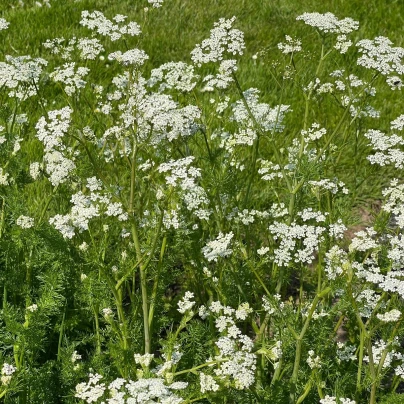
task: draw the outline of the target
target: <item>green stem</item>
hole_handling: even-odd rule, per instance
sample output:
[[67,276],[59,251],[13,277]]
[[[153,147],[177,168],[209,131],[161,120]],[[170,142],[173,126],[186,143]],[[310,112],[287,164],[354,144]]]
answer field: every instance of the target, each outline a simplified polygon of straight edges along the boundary
[[93,304],[93,312],[95,321],[96,335],[96,355],[100,355],[101,353],[101,341],[100,330],[98,314],[98,307],[95,307]]
[[290,381],[290,393],[289,400],[290,404],[295,403],[295,399],[296,389],[297,382],[302,350],[303,339],[306,333],[313,314],[315,310],[320,299],[328,294],[331,288],[327,288],[320,293],[316,295],[313,301],[309,312],[300,334],[297,339],[294,365],[292,375]]
[[312,387],[312,382],[310,379],[309,381],[306,385],[303,394],[297,399],[296,404],[298,404],[302,403],[307,396],[310,392]]
[[44,208],[43,208],[39,218],[38,221],[38,225],[41,223],[44,217],[51,202],[58,188],[58,185],[56,185],[53,189],[51,194],[47,201],[46,202]]
[[57,361],[60,361],[61,359],[61,349],[63,338],[64,327],[66,312],[66,306],[63,314],[62,321],[60,328],[59,334],[58,345],[57,357]]
[[161,246],[160,253],[159,261],[157,265],[157,273],[154,282],[151,299],[149,314],[149,324],[150,330],[152,327],[153,319],[158,289],[158,283],[162,266],[162,265],[167,243],[167,236],[165,235]]

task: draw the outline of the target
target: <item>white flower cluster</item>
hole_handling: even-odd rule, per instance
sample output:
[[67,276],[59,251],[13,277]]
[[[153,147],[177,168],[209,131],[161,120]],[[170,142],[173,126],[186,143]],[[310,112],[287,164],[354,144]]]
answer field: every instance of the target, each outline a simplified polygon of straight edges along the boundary
[[379,246],[378,241],[373,238],[378,234],[372,227],[369,227],[364,230],[355,233],[355,237],[351,241],[349,248],[349,252],[357,251],[361,251],[363,252],[377,248]]
[[338,246],[333,246],[330,250],[326,252],[325,257],[325,272],[328,279],[333,280],[338,276],[342,274],[349,263],[348,254]]
[[353,345],[349,345],[345,343],[341,342],[338,342],[337,345],[338,349],[337,350],[337,356],[339,363],[342,361],[355,361],[357,358],[355,353],[357,348]]
[[181,225],[183,225],[184,224],[180,222],[179,216],[178,218],[178,210],[173,209],[170,211],[164,211],[163,222],[164,226],[167,230],[171,228],[175,229],[179,229]]
[[303,20],[306,24],[316,28],[320,31],[327,33],[348,34],[359,29],[359,22],[355,21],[351,18],[347,18],[340,20],[333,14],[329,12],[324,14],[315,12],[313,13],[305,13],[297,17],[296,20]]
[[306,360],[307,363],[311,369],[320,369],[321,367],[321,358],[318,356],[315,357],[315,352],[312,350],[311,349],[308,353],[308,357]]
[[15,367],[5,362],[2,367],[1,372],[1,377],[0,379],[2,384],[6,386],[10,384],[12,377],[12,376],[15,372],[18,369]]
[[376,317],[383,322],[397,322],[400,318],[402,313],[398,310],[396,309],[394,309],[390,311],[383,314],[377,314]]
[[382,166],[390,164],[394,164],[395,167],[400,169],[404,167],[404,153],[396,146],[400,146],[404,145],[404,139],[400,136],[393,134],[390,136],[385,135],[384,133],[378,130],[369,130],[363,135],[370,140],[370,144],[377,152],[374,154],[367,157],[371,164],[376,164]]
[[247,226],[250,224],[254,223],[257,218],[260,219],[266,219],[270,217],[271,216],[269,212],[263,211],[263,212],[253,209],[252,210],[244,209],[240,212],[238,208],[234,208],[233,210],[227,217],[228,220],[232,220],[236,223],[241,223]]
[[105,389],[105,383],[98,383],[102,378],[102,376],[98,374],[94,374],[90,373],[89,375],[89,379],[88,383],[81,383],[76,386],[76,392],[75,397],[79,398],[83,400],[88,403],[97,402],[98,399],[103,396]]
[[337,39],[337,43],[334,46],[334,48],[338,50],[341,54],[345,54],[348,50],[351,45],[352,45],[352,41],[347,39],[347,37],[344,33],[343,35],[338,35]]
[[129,22],[127,25],[123,24],[127,17],[119,14],[113,17],[112,21],[106,18],[102,12],[98,11],[94,11],[91,13],[88,10],[82,11],[80,24],[92,30],[96,31],[99,35],[107,36],[113,41],[119,40],[122,36],[126,35],[133,36],[138,36],[141,32],[140,27],[137,23],[133,22]]
[[259,159],[259,162],[261,166],[262,167],[258,169],[258,173],[261,175],[261,179],[265,181],[271,181],[276,178],[283,178],[283,176],[280,165],[279,164],[275,164],[272,162],[268,160]]
[[403,130],[404,126],[404,114],[402,115],[401,115],[391,122],[391,130],[399,130],[399,131]]
[[143,367],[149,367],[151,363],[154,358],[154,355],[152,354],[147,354],[147,353],[143,355],[138,354],[134,354],[135,363],[138,364],[139,364]]
[[37,304],[33,304],[29,306],[25,309],[28,311],[32,313],[37,311],[38,310],[38,306]]
[[30,217],[21,215],[17,218],[16,223],[19,226],[24,229],[32,228],[34,225],[34,219]]
[[404,65],[401,63],[404,56],[404,48],[390,46],[393,44],[387,37],[380,36],[372,40],[367,39],[359,41],[356,45],[359,51],[363,55],[358,58],[357,64],[369,69],[373,69],[384,75],[388,75],[394,73],[401,75],[404,73]]
[[45,148],[45,152],[51,151],[57,147],[64,151],[65,148],[62,143],[62,138],[67,134],[70,124],[70,117],[73,110],[69,107],[65,107],[60,110],[56,110],[48,112],[48,117],[51,122],[46,121],[45,117],[42,116],[39,120],[36,126],[37,133],[36,137],[44,144]]
[[200,169],[190,166],[194,159],[193,155],[185,158],[177,160],[171,160],[167,163],[163,163],[159,165],[158,170],[161,173],[168,173],[165,179],[167,185],[179,188],[179,191],[187,209],[195,214],[198,218],[206,220],[209,219],[210,211],[203,207],[208,205],[209,201],[207,197],[206,192],[203,188],[196,183],[197,179],[201,176]]
[[66,148],[63,143],[62,140],[69,130],[71,113],[73,112],[68,106],[60,110],[56,110],[48,112],[49,122],[42,116],[36,125],[37,134],[36,136],[44,145],[45,152],[44,156],[45,166],[45,172],[49,175],[49,179],[54,186],[64,183],[68,178],[75,165],[73,161],[63,155],[62,151],[66,151]]
[[215,392],[219,390],[220,386],[219,385],[211,375],[206,374],[202,372],[201,371],[199,375],[200,377],[200,390],[202,394],[207,393],[205,392],[211,391]]
[[61,59],[70,60],[72,53],[76,48],[79,52],[79,58],[85,60],[95,60],[100,53],[104,52],[104,48],[99,40],[95,38],[86,38],[88,37],[79,38],[73,37],[64,44],[66,42],[66,38],[55,38],[47,41],[42,44],[47,49],[49,49],[51,53],[55,55],[60,55]]
[[75,62],[70,62],[72,63],[67,63],[62,66],[56,67],[54,71],[49,75],[51,79],[55,82],[59,82],[65,85],[64,90],[68,96],[71,96],[77,92],[81,89],[85,87],[86,81],[82,78],[89,73],[90,69],[83,67],[78,67],[75,71]]
[[[404,261],[404,249],[403,246],[400,250],[401,252],[399,257],[394,257],[390,265],[393,270],[391,270],[384,275],[380,267],[379,267],[375,256],[368,257],[362,263],[352,262],[352,266],[355,270],[356,276],[361,279],[365,279],[367,282],[375,284],[380,289],[386,292],[393,293],[397,293],[402,299],[404,296],[404,283],[403,279],[404,275],[404,270],[401,269],[403,265],[398,265]],[[375,295],[374,299],[376,300],[377,296]]]
[[[117,87],[117,91],[106,96],[110,97],[109,102],[100,104],[100,111],[108,116],[113,109],[112,102],[122,97],[123,93],[128,95],[117,107],[120,116],[121,126],[115,126],[112,134],[121,142],[123,141],[122,134],[129,132],[125,129],[136,123],[137,133],[138,139],[149,143],[153,145],[157,145],[163,140],[173,141],[173,140],[183,136],[189,136],[195,133],[199,129],[194,120],[199,118],[201,114],[200,110],[196,106],[190,105],[180,108],[170,95],[150,92],[146,89],[147,82],[143,77],[139,76],[137,80],[129,83],[129,78],[128,73],[113,78],[113,83]],[[100,141],[106,142],[107,132]]]
[[[148,379],[142,378],[136,381],[127,380],[120,378],[114,380],[106,387],[105,383],[100,383],[102,376],[98,374],[90,374],[88,383],[81,383],[76,386],[76,392],[75,397],[82,399],[87,403],[98,403],[123,404],[146,403],[179,404],[183,402],[183,399],[171,391],[181,390],[186,388],[188,384],[184,382],[174,382],[167,386],[162,378],[150,378]],[[102,398],[104,401],[97,401]],[[105,398],[106,393],[109,398]]]
[[[259,90],[255,88],[250,88],[243,93],[246,101],[256,122],[259,124],[264,131],[268,131],[281,132],[284,127],[282,123],[284,119],[286,112],[290,112],[290,107],[287,105],[279,105],[272,108],[267,104],[263,103],[259,103]],[[246,108],[244,103],[241,99],[232,105],[232,115],[231,120],[244,127],[254,130],[255,126],[255,122]]]
[[155,8],[158,8],[162,6],[164,0],[148,0],[148,3],[152,5],[154,9]]
[[184,296],[183,299],[178,302],[178,309],[179,313],[184,314],[188,311],[192,309],[192,308],[195,304],[195,301],[192,301],[190,300],[194,298],[194,293],[187,291]]
[[303,130],[302,129],[301,134],[307,143],[309,141],[314,141],[318,140],[325,135],[327,131],[326,130],[325,128],[320,128],[320,124],[316,123],[313,123],[311,127],[307,130]]
[[234,17],[228,20],[221,18],[218,22],[214,23],[214,27],[211,31],[210,36],[208,39],[203,40],[201,44],[196,45],[195,49],[191,53],[191,60],[199,66],[206,63],[221,61],[223,58],[224,53],[235,55],[242,55],[245,47],[244,40],[244,34],[239,30],[231,28],[236,18]]
[[[218,300],[212,303],[207,310],[205,307],[205,313],[216,316],[215,326],[222,336],[216,341],[216,345],[219,349],[220,353],[212,359],[218,361],[213,371],[217,378],[216,381],[223,383],[234,382],[235,389],[245,389],[250,387],[255,381],[256,357],[252,352],[253,348],[253,341],[248,336],[243,334],[240,329],[236,326],[236,321],[241,319],[245,320],[252,310],[247,303],[241,304],[237,310],[227,306],[223,306]],[[218,388],[212,379],[201,375],[201,387],[206,391],[216,391]]]
[[8,23],[4,18],[0,18],[0,31],[7,29],[9,25],[9,21]]
[[278,49],[280,49],[281,50],[283,54],[287,54],[299,52],[302,50],[301,43],[300,39],[295,39],[288,35],[285,35],[285,37],[286,43],[278,43]]
[[341,398],[337,399],[336,397],[327,395],[324,398],[320,400],[320,404],[356,404],[356,401],[352,400],[348,398]]
[[128,218],[128,214],[123,211],[122,203],[118,202],[112,202],[110,194],[103,195],[99,193],[92,192],[89,196],[84,195],[81,191],[72,196],[70,201],[74,204],[69,214],[65,215],[61,215],[59,214],[49,219],[49,223],[53,225],[56,229],[62,233],[63,237],[71,239],[75,236],[75,230],[78,229],[80,233],[87,230],[91,219],[98,217],[103,213],[107,216],[112,217],[116,217],[120,221],[126,221]]
[[232,250],[230,244],[232,239],[234,235],[233,232],[228,233],[224,234],[220,232],[218,236],[215,240],[210,241],[202,248],[202,252],[204,256],[209,262],[214,260],[216,263],[219,257],[226,257],[232,254]]
[[394,216],[395,225],[400,228],[404,228],[404,184],[400,184],[398,179],[394,179],[390,181],[390,186],[382,191],[382,193],[386,200],[382,206],[383,210],[390,213]]
[[108,60],[115,60],[125,66],[133,66],[138,67],[143,65],[145,61],[149,59],[149,56],[143,50],[135,48],[127,51],[123,53],[119,51],[114,52],[108,55]]
[[272,296],[271,295],[271,299],[266,296],[263,296],[262,300],[263,304],[263,307],[266,312],[271,315],[273,314],[275,315],[280,314],[285,307],[285,303],[281,301],[281,296],[278,294],[276,294]]
[[5,169],[0,167],[0,185],[9,185],[9,175],[8,173],[3,170]]
[[4,87],[9,89],[8,96],[11,97],[15,97],[21,101],[23,101],[32,96],[36,95],[40,77],[43,67],[47,65],[47,61],[41,58],[32,59],[31,56],[21,56],[13,57],[9,55],[6,55],[6,62],[0,62],[0,88]]
[[[272,225],[269,226],[269,230],[272,234],[275,240],[280,240],[279,247],[274,250],[274,261],[280,266],[288,266],[291,262],[308,264],[312,263],[315,257],[315,253],[318,249],[320,244],[324,239],[323,234],[326,232],[327,228],[323,226],[304,224],[299,224],[294,221],[290,225],[280,222],[275,221]],[[315,212],[308,209],[297,214],[305,221],[314,219],[318,223],[325,222],[326,216],[320,212]]]
[[193,90],[196,84],[195,80],[199,77],[194,74],[194,67],[183,62],[170,62],[162,65],[158,68],[152,70],[148,83],[149,86],[153,86],[157,83],[161,83],[157,91],[162,92],[167,89],[174,89],[183,92],[189,92]]
[[342,192],[344,194],[348,194],[349,190],[345,187],[345,183],[341,181],[338,181],[335,177],[333,180],[325,178],[317,181],[308,181],[308,183],[316,193],[321,189],[322,190],[330,191],[334,195],[338,193],[338,192]]
[[[391,347],[399,346],[397,336],[392,342],[386,342],[382,339],[376,340],[372,346],[372,351],[373,361],[375,365],[379,365],[380,361],[383,357],[383,353],[388,349],[389,349],[385,357],[382,368],[384,369],[389,368],[394,360],[401,361],[401,363],[404,359],[404,355],[398,352]],[[365,362],[369,362],[369,356],[365,355],[363,359]]]
[[223,90],[227,88],[234,80],[232,76],[233,72],[237,72],[236,60],[229,59],[231,60],[223,60],[220,64],[218,69],[218,73],[215,75],[206,75],[202,80],[205,84],[201,91],[204,92],[211,92],[215,90],[215,88]]
[[73,363],[77,362],[77,361],[82,359],[82,356],[79,354],[78,354],[76,350],[74,351],[73,352],[71,358],[71,362]]

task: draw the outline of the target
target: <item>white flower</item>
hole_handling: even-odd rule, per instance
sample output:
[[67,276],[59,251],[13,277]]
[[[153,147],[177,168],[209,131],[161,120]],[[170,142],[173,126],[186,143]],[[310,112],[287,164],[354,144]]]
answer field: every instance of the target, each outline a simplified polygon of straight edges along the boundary
[[75,397],[85,400],[88,403],[94,403],[98,401],[98,399],[102,397],[106,388],[104,383],[98,384],[102,376],[98,374],[93,374],[89,373],[89,383],[81,383],[76,386],[76,392]]
[[223,58],[225,52],[234,55],[238,54],[242,56],[245,46],[243,33],[239,30],[231,28],[236,18],[233,17],[227,20],[222,17],[218,22],[214,23],[214,27],[211,31],[210,38],[203,40],[201,44],[196,45],[195,49],[191,53],[191,60],[199,66],[206,63],[221,61]]
[[400,91],[403,85],[403,82],[401,78],[397,76],[389,76],[386,80],[386,82],[390,87],[393,91],[397,89]]
[[113,316],[113,312],[111,308],[104,308],[103,310],[102,308],[102,313],[106,318],[111,317]]
[[30,217],[21,215],[17,218],[16,223],[19,226],[24,229],[32,228],[34,225],[34,219]]
[[130,22],[126,25],[122,24],[126,18],[125,16],[118,15],[113,18],[114,22],[108,19],[104,16],[102,12],[98,11],[94,11],[91,13],[86,10],[81,13],[82,20],[81,18],[80,24],[87,27],[92,30],[94,30],[101,35],[108,36],[112,41],[116,41],[126,34],[132,36],[136,36],[140,35],[141,31],[139,25],[134,22]]
[[353,238],[349,247],[349,252],[356,251],[365,251],[377,248],[379,244],[375,240],[371,239],[376,235],[376,231],[371,227],[369,227],[362,231],[355,233],[355,237]]
[[309,350],[308,355],[309,355],[306,361],[310,368],[312,369],[321,368],[321,360],[319,356],[314,357],[315,354],[313,350]]
[[200,389],[202,394],[209,391],[214,391],[214,392],[219,390],[219,385],[218,385],[213,377],[209,375],[207,375],[202,372],[201,371],[199,375],[200,377]]
[[9,179],[8,181],[9,174],[5,172],[3,168],[0,167],[0,185],[9,185]]
[[1,372],[1,376],[0,380],[3,385],[6,386],[9,384],[10,384],[12,377],[13,373],[17,370],[14,366],[7,363],[3,363],[2,369]]
[[37,304],[33,304],[33,305],[27,307],[26,310],[31,311],[29,312],[34,312],[38,310],[38,308]]
[[404,48],[390,46],[393,44],[387,37],[380,36],[372,40],[367,39],[359,41],[356,45],[359,51],[363,55],[358,58],[357,64],[366,68],[375,70],[386,76],[395,72],[401,76],[404,72],[404,66],[401,62],[404,56]]
[[233,232],[227,233],[229,234],[224,234],[220,232],[218,236],[215,240],[208,242],[206,246],[202,248],[202,252],[205,258],[209,261],[214,261],[216,262],[219,257],[226,257],[230,255],[232,251],[229,247],[231,240],[234,236]]
[[109,60],[115,60],[127,67],[129,65],[140,66],[144,64],[144,63],[149,57],[143,50],[137,49],[132,49],[123,53],[119,51],[114,52],[108,55]]
[[336,399],[336,398],[332,396],[326,395],[325,398],[320,400],[320,404],[337,404]]
[[38,162],[34,162],[30,164],[30,176],[35,180],[39,178],[41,172],[40,169],[40,163]]
[[195,304],[195,302],[190,300],[191,299],[194,297],[194,293],[188,291],[186,292],[185,293],[184,298],[178,302],[178,311],[182,314],[183,314],[187,311],[192,309],[192,308]]
[[6,376],[10,376],[18,369],[12,365],[11,365],[7,363],[3,363],[2,370],[1,369],[1,374]]
[[71,96],[81,89],[85,87],[86,83],[82,78],[87,75],[90,70],[85,67],[78,67],[75,71],[75,62],[70,62],[72,63],[67,63],[62,66],[56,67],[54,71],[49,75],[55,82],[60,82],[64,84],[64,89],[67,95]]
[[148,3],[152,5],[154,9],[155,8],[158,8],[162,6],[164,0],[148,0]]
[[270,250],[269,247],[263,247],[257,250],[257,254],[262,256],[263,255],[264,255]]
[[154,358],[154,354],[146,354],[142,355],[138,354],[134,354],[134,358],[136,363],[141,365],[142,366],[148,367],[153,359]]
[[391,129],[393,130],[395,129],[400,131],[403,130],[404,126],[404,114],[402,115],[401,115],[391,122]]
[[345,54],[348,50],[348,48],[352,45],[352,41],[348,40],[347,39],[346,35],[339,35],[337,38],[337,42],[334,47],[336,49],[342,54]]
[[383,314],[377,314],[376,317],[383,322],[397,322],[401,316],[401,312],[399,310],[395,309],[392,310]]
[[311,127],[307,130],[302,130],[301,133],[303,137],[304,137],[306,142],[311,141],[315,141],[319,139],[327,133],[326,129],[324,128],[320,128],[320,125],[317,123],[313,123]]
[[353,360],[353,361],[357,359],[356,356],[355,351],[356,353],[356,347],[353,345],[348,345],[342,342],[338,342],[337,345],[338,347],[337,352],[337,356],[339,361],[349,361]]
[[4,18],[0,18],[0,31],[3,30],[7,29],[9,25],[9,21],[8,23]]
[[77,47],[80,51],[80,58],[86,60],[95,60],[98,55],[105,50],[104,49],[104,48],[101,44],[98,39],[94,38],[79,38],[78,40]]
[[348,34],[358,29],[359,27],[359,23],[350,18],[346,18],[342,20],[338,20],[336,16],[330,12],[323,14],[316,12],[312,13],[305,13],[297,17],[296,20],[302,20],[308,25],[312,26],[323,32],[328,33]]
[[147,85],[153,86],[160,81],[159,92],[173,88],[179,91],[187,92],[192,91],[196,84],[195,80],[199,77],[194,74],[194,67],[183,62],[170,62],[160,66],[160,67],[151,71],[151,75]]
[[81,355],[76,352],[78,351],[74,351],[71,357],[71,362],[74,363],[78,360],[79,360],[83,357]]
[[301,41],[293,38],[288,35],[285,35],[286,43],[278,43],[278,49],[280,49],[281,50],[283,54],[295,53],[301,51],[302,49],[301,45]]
[[91,191],[101,190],[103,184],[101,180],[99,180],[94,176],[95,177],[87,178],[87,188]]

